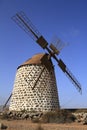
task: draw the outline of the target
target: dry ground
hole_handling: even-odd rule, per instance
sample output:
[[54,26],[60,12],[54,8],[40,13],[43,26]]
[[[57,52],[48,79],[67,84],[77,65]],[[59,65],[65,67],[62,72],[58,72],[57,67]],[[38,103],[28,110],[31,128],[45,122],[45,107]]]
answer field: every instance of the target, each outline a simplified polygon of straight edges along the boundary
[[87,125],[77,124],[77,123],[63,124],[53,124],[55,123],[51,124],[53,123],[47,124],[41,124],[32,123],[28,120],[18,120],[10,121],[4,120],[0,120],[1,124],[2,122],[3,124],[8,126],[7,130],[42,130],[42,129],[39,129],[38,126],[42,125],[40,126],[44,129],[43,130],[87,130]]

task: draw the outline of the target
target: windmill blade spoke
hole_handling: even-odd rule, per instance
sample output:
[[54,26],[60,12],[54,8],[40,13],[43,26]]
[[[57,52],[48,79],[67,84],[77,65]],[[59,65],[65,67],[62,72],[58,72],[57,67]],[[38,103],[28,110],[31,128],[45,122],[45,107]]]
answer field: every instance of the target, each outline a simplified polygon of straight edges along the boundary
[[32,88],[32,91],[34,89],[40,78],[45,69],[45,67],[43,67],[38,77],[37,78],[36,82],[35,83]]
[[75,77],[71,72],[66,66],[62,60],[60,60],[62,59],[58,60],[58,64],[59,66],[62,70],[67,76],[75,86],[81,94],[82,92],[81,85]]
[[58,51],[57,56],[59,54],[62,49],[66,46],[66,43],[61,40],[61,39],[56,36],[55,36],[52,41],[51,44],[53,44],[53,45],[56,49]]
[[9,97],[3,107],[4,108],[5,108],[10,99],[12,95],[12,92]]
[[81,86],[81,85],[72,73],[73,72],[69,72],[71,71],[67,68],[66,69],[66,75],[71,81],[75,86],[77,90],[81,93],[82,93]]
[[12,20],[16,22],[17,25],[18,23],[18,26],[24,30],[27,34],[31,35],[31,36],[35,41],[42,35],[40,33],[32,23],[29,18],[25,15],[25,13],[21,11],[22,12],[16,13],[17,14],[13,16],[12,19]]
[[48,44],[46,40],[44,38],[32,23],[29,18],[25,15],[25,13],[21,11],[22,12],[16,13],[17,14],[12,17],[13,22],[14,20],[16,24],[21,28],[35,40],[44,50],[46,48]]

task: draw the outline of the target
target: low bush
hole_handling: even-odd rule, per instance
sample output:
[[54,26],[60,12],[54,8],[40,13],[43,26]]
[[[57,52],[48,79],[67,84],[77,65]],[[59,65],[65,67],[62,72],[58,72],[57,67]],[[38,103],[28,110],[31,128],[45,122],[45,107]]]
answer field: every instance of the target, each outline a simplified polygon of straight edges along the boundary
[[72,113],[67,110],[58,110],[54,111],[45,113],[42,117],[41,122],[46,123],[70,123],[75,121],[75,118],[73,114],[72,116]]
[[39,123],[40,122],[39,118],[33,118],[32,121],[34,123]]
[[0,115],[0,119],[8,119],[9,117],[7,113],[2,113],[2,115]]

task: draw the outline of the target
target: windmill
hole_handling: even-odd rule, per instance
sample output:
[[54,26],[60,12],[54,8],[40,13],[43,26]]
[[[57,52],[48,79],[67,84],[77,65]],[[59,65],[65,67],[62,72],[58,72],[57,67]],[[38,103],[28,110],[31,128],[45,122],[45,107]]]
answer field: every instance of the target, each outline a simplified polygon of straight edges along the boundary
[[[36,68],[35,67],[37,68],[34,72],[34,74],[32,74],[31,75],[31,71],[27,70],[25,76],[23,75],[23,84],[28,84],[26,85],[31,86],[31,90],[29,87],[29,91],[31,92],[31,98],[30,100],[26,99],[27,103],[23,104],[19,110],[28,108],[30,106],[26,107],[28,105],[29,101],[32,107],[29,108],[31,108],[34,110],[39,110],[46,111],[55,109],[60,107],[59,102],[56,85],[55,74],[54,73],[54,68],[51,59],[52,58],[56,61],[61,70],[63,71],[73,84],[80,93],[82,93],[81,85],[75,77],[67,67],[64,62],[60,59],[57,58],[57,56],[60,52],[64,45],[61,40],[58,39],[56,42],[56,45],[55,45],[52,43],[49,45],[47,41],[45,39],[31,22],[27,16],[26,16],[24,12],[18,12],[20,13],[16,13],[16,15],[12,17],[13,21],[14,21],[29,35],[34,39],[39,46],[47,51],[47,53],[45,54],[38,54],[34,56],[30,59],[18,67],[19,74],[22,66],[23,67],[29,64],[30,69],[32,68],[32,70]],[[11,97],[12,97],[10,105],[10,110],[16,110],[15,108],[14,101],[16,105],[15,99],[16,97],[16,93],[20,93],[21,85],[20,88],[17,88],[17,85],[14,86],[13,92],[10,96],[5,105],[5,107],[7,103]],[[46,94],[44,98],[43,96],[44,91],[46,92],[47,89],[48,94],[47,92],[47,97],[45,103],[45,107],[42,102],[46,96]],[[47,76],[51,78],[50,79],[49,81],[50,83],[51,84],[47,86],[48,82],[47,84],[47,80],[45,80],[46,75]],[[39,102],[37,104],[36,98],[38,98]],[[15,82],[15,84],[20,81],[16,80]],[[34,68],[30,67],[30,66],[34,65],[34,67]],[[42,105],[38,107],[38,104],[40,104]],[[45,91],[45,87],[46,85],[47,87]],[[21,73],[23,74],[24,69]],[[19,77],[18,74],[17,72],[17,77]],[[48,88],[51,86],[51,87],[49,90]],[[33,93],[33,98],[32,99],[32,95]],[[51,104],[52,105],[47,105],[47,104]],[[42,84],[44,84],[44,88],[43,86]],[[50,95],[49,93],[48,91],[50,91]],[[26,93],[25,91],[25,95],[27,95]],[[38,65],[38,66],[35,65],[39,64]],[[52,76],[49,75],[53,74],[52,75]],[[36,95],[35,99],[34,97]],[[46,101],[49,100],[49,102]],[[37,109],[33,109],[35,108],[37,108]],[[53,83],[52,81],[53,79]],[[55,85],[53,85],[54,83]],[[39,88],[38,86],[39,84]],[[40,88],[41,86],[41,90]],[[34,92],[35,94],[34,96]],[[24,98],[23,96],[22,98]],[[19,104],[21,104],[20,102]],[[44,108],[42,107],[44,106]],[[33,73],[33,70],[32,72]],[[54,96],[55,95],[57,96]],[[17,102],[17,99],[16,100]],[[56,103],[53,103],[54,102]]]

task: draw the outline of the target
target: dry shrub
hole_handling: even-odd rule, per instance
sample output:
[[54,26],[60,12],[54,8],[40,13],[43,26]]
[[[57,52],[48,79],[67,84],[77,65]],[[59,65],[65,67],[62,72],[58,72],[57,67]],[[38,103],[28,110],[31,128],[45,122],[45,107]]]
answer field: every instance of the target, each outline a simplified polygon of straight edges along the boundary
[[9,117],[7,113],[5,112],[4,114],[3,112],[1,116],[0,114],[0,119],[8,119]]
[[39,124],[36,129],[37,130],[44,130],[44,128],[40,125],[42,124]]
[[39,123],[39,121],[40,123],[39,118],[33,118],[32,121],[34,123]]
[[67,110],[55,110],[57,111],[53,111],[45,113],[42,117],[41,121],[44,123],[70,123],[74,121],[75,119],[75,117],[71,114],[72,113]]
[[81,112],[87,113],[87,109],[78,109],[74,112],[78,113],[82,113]]

